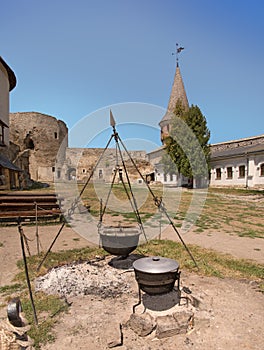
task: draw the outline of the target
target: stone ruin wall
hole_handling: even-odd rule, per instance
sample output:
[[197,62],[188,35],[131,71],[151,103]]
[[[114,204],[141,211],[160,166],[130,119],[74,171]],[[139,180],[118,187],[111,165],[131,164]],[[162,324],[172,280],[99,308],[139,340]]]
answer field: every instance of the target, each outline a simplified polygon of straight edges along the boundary
[[[87,179],[98,160],[101,156],[104,150],[103,148],[67,148],[65,166],[63,172],[63,177],[68,180],[71,180],[70,171],[74,174],[74,178],[80,181],[84,181]],[[113,180],[113,170],[116,165],[116,149],[107,148],[104,155],[97,166],[94,175],[94,179],[108,182]],[[128,151],[132,159],[133,159],[142,175],[153,171],[153,168],[147,160],[146,151],[139,150],[141,151]],[[134,181],[140,178],[140,176],[130,160],[128,154],[124,151],[122,155],[124,161],[129,175],[129,179]],[[122,166],[122,161],[120,156],[118,156],[118,165]]]
[[217,151],[223,151],[229,149],[233,149],[238,147],[251,146],[262,144],[264,145],[264,135],[254,137],[246,138],[238,140],[229,141],[221,143],[213,144],[209,147],[211,147],[211,152],[213,153]]
[[[55,164],[58,151],[61,145],[63,150],[60,154],[61,162],[64,160],[66,147],[68,146],[68,130],[66,125],[63,121],[58,120],[54,117],[40,113],[34,112],[20,112],[18,113],[10,113],[10,140],[13,145],[12,150],[12,159],[23,171],[29,171],[29,175],[32,180],[39,181],[53,181],[54,176]],[[15,146],[18,147],[16,152],[14,153]]]

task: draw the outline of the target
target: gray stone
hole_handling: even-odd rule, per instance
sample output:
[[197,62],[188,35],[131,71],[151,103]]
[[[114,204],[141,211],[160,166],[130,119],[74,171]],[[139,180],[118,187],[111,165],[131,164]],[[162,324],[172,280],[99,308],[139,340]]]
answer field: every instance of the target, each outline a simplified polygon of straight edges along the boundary
[[157,338],[161,339],[167,337],[173,336],[178,334],[182,334],[186,333],[188,329],[192,326],[193,320],[193,313],[188,311],[183,311],[179,312],[176,312],[172,315],[161,316],[157,317],[156,321],[157,323],[156,334]]
[[127,323],[128,326],[138,335],[143,337],[148,335],[153,331],[156,326],[155,320],[154,319],[150,314],[146,313],[142,314],[131,314],[131,315]]

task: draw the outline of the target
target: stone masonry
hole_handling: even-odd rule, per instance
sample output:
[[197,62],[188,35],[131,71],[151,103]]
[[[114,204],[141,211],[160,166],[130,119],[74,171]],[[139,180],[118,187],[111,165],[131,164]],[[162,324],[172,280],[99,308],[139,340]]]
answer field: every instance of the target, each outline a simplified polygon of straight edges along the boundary
[[[43,181],[53,181],[54,176],[56,159],[59,148],[61,147],[62,151],[60,154],[62,158],[61,161],[65,158],[65,151],[68,144],[68,130],[66,124],[62,121],[51,116],[36,112],[20,112],[18,113],[10,113],[10,141],[14,146],[13,148],[12,161],[25,172],[29,172],[28,176],[33,180],[42,182]],[[14,153],[15,148],[18,150]]]

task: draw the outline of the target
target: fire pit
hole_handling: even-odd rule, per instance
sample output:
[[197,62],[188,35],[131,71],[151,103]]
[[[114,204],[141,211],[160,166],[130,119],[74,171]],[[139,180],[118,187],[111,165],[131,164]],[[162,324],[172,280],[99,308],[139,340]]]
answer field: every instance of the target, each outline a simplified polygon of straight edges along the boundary
[[141,303],[141,290],[151,295],[156,295],[168,293],[172,291],[174,287],[176,279],[178,281],[177,285],[178,291],[180,286],[180,277],[179,264],[174,260],[157,256],[152,257],[147,257],[136,260],[133,264],[136,279],[138,284],[139,290],[139,303],[133,307],[133,311],[135,311],[135,307]]
[[103,227],[99,229],[99,233],[102,246],[104,250],[113,255],[126,257],[133,251],[137,248],[140,234],[140,229],[135,227],[131,227],[117,226],[119,227],[112,226],[107,227]]

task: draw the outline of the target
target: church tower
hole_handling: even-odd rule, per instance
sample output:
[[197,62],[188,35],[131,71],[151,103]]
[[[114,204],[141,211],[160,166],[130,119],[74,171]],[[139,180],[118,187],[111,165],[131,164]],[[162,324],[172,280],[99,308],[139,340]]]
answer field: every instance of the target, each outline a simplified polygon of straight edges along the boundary
[[169,135],[170,129],[170,122],[174,112],[177,102],[180,101],[184,109],[187,110],[189,109],[189,105],[181,74],[178,61],[178,53],[180,53],[183,48],[178,48],[178,45],[176,45],[177,49],[176,53],[177,57],[176,71],[174,77],[174,79],[172,87],[169,101],[166,113],[165,114],[159,124],[161,129],[161,141],[163,142],[164,138]]

